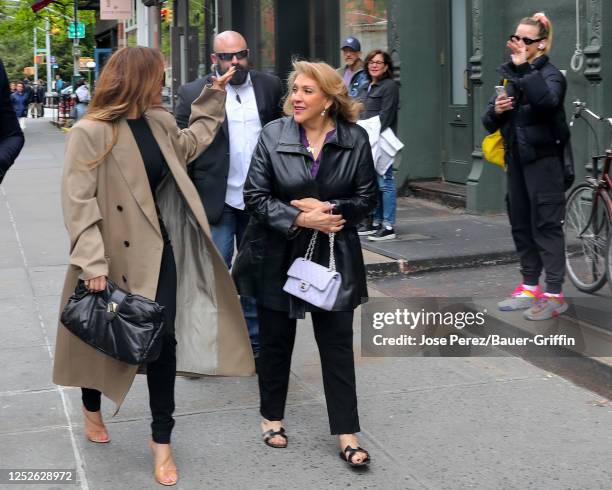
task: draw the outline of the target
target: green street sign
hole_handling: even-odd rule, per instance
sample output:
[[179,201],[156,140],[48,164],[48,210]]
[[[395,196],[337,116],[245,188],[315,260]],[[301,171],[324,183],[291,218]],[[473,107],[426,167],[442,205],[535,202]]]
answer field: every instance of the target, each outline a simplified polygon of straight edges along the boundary
[[69,24],[68,31],[68,35],[69,39],[75,39],[73,38],[77,37],[80,39],[85,38],[85,26],[83,23],[79,22],[77,23],[77,27],[76,31],[77,36],[75,36],[75,24],[76,23],[72,22]]
[[38,54],[46,53],[46,48],[37,48],[36,51],[37,55]]

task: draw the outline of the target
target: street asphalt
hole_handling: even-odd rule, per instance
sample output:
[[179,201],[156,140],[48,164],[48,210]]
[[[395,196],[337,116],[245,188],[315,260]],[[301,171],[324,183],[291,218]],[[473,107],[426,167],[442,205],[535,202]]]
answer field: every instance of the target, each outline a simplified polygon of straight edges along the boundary
[[[178,379],[176,387],[176,425],[172,443],[180,475],[179,489],[355,488],[360,489],[610,489],[612,478],[612,404],[600,395],[515,357],[447,358],[436,357],[368,358],[360,356],[359,314],[355,319],[356,368],[361,425],[360,444],[370,451],[373,461],[368,471],[352,471],[339,459],[336,441],[329,433],[317,351],[309,321],[300,322],[294,355],[286,418],[289,446],[286,450],[265,447],[259,435],[257,378],[230,378]],[[69,247],[60,209],[60,185],[65,135],[45,120],[28,120],[25,149],[0,188],[0,470],[7,469],[75,469],[79,481],[74,485],[10,485],[0,480],[0,488],[156,489],[149,449],[149,412],[145,378],[139,375],[120,413],[112,419],[112,403],[102,405],[112,441],[108,446],[88,443],[83,436],[79,389],[53,385],[51,371],[60,295]],[[470,287],[495,296],[514,283],[515,266],[500,266],[414,276],[379,278],[370,282],[372,296],[423,295],[465,296]],[[459,248],[470,238],[461,233]],[[417,233],[428,237],[425,226]]]

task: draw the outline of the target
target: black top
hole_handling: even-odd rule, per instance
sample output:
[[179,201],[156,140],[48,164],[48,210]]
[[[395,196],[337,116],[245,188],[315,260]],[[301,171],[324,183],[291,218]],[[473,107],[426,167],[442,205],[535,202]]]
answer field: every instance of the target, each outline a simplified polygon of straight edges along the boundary
[[155,192],[158,186],[169,171],[167,164],[159,146],[145,118],[141,117],[137,119],[127,119],[127,122],[133,134],[139,148],[145,167],[154,200],[155,200]]
[[169,169],[162,152],[145,118],[141,116],[139,119],[127,119],[127,123],[132,131],[142,157],[159,219],[161,232],[165,242],[168,242],[168,236],[159,212],[156,200],[156,189],[169,172]]

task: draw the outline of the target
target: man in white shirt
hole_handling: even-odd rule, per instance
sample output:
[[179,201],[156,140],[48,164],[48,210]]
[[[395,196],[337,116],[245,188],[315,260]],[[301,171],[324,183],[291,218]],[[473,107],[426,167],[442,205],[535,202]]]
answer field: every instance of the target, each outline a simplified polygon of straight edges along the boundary
[[76,122],[86,113],[90,99],[90,95],[88,87],[86,82],[83,78],[77,82],[77,88],[75,92],[76,98]]
[[[190,164],[189,173],[197,189],[204,206],[210,224],[213,240],[230,269],[235,249],[239,246],[249,220],[243,201],[243,186],[248,173],[252,154],[257,143],[262,127],[269,122],[282,116],[281,109],[281,83],[278,77],[250,69],[248,57],[249,53],[246,41],[242,35],[233,31],[225,31],[216,36],[214,42],[214,53],[211,57],[215,67],[214,73],[179,87],[175,116],[180,127],[187,127],[191,110],[191,104],[213,77],[224,74],[232,65],[238,69],[227,87],[226,118],[214,141],[204,153]],[[258,353],[258,326],[255,300],[251,298],[241,297],[254,355]]]

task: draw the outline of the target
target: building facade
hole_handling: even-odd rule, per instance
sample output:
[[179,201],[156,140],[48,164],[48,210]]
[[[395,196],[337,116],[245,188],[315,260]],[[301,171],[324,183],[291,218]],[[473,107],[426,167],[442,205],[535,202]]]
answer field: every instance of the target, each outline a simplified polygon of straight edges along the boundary
[[[136,0],[134,22],[125,24],[123,34],[118,27],[115,38],[160,48],[165,56],[167,68],[167,103],[171,106],[179,86],[209,72],[213,35],[230,28],[245,34],[251,51],[251,59],[255,68],[287,77],[293,58],[318,59],[339,67],[341,40],[351,34],[360,39],[364,56],[370,49],[381,48],[389,51],[395,63],[395,78],[400,84],[400,104],[398,136],[405,144],[396,178],[398,188],[418,179],[438,179],[466,186],[468,212],[480,214],[504,211],[505,179],[503,170],[482,160],[481,141],[486,134],[479,119],[500,78],[496,70],[509,56],[504,44],[520,19],[537,11],[544,11],[552,21],[555,29],[551,61],[566,74],[568,82],[566,109],[569,117],[572,113],[572,101],[578,98],[587,102],[594,111],[612,116],[612,90],[605,87],[612,81],[612,24],[603,20],[612,18],[612,2],[607,0],[539,0],[536,4],[526,0],[350,0],[170,0],[152,2]],[[590,153],[595,151],[595,140],[584,124],[577,124],[572,131],[578,181],[584,176]],[[596,127],[601,142],[611,140],[602,125]],[[571,62],[578,42],[584,54],[581,67],[576,56]],[[106,38],[113,38],[112,28],[106,34]]]

